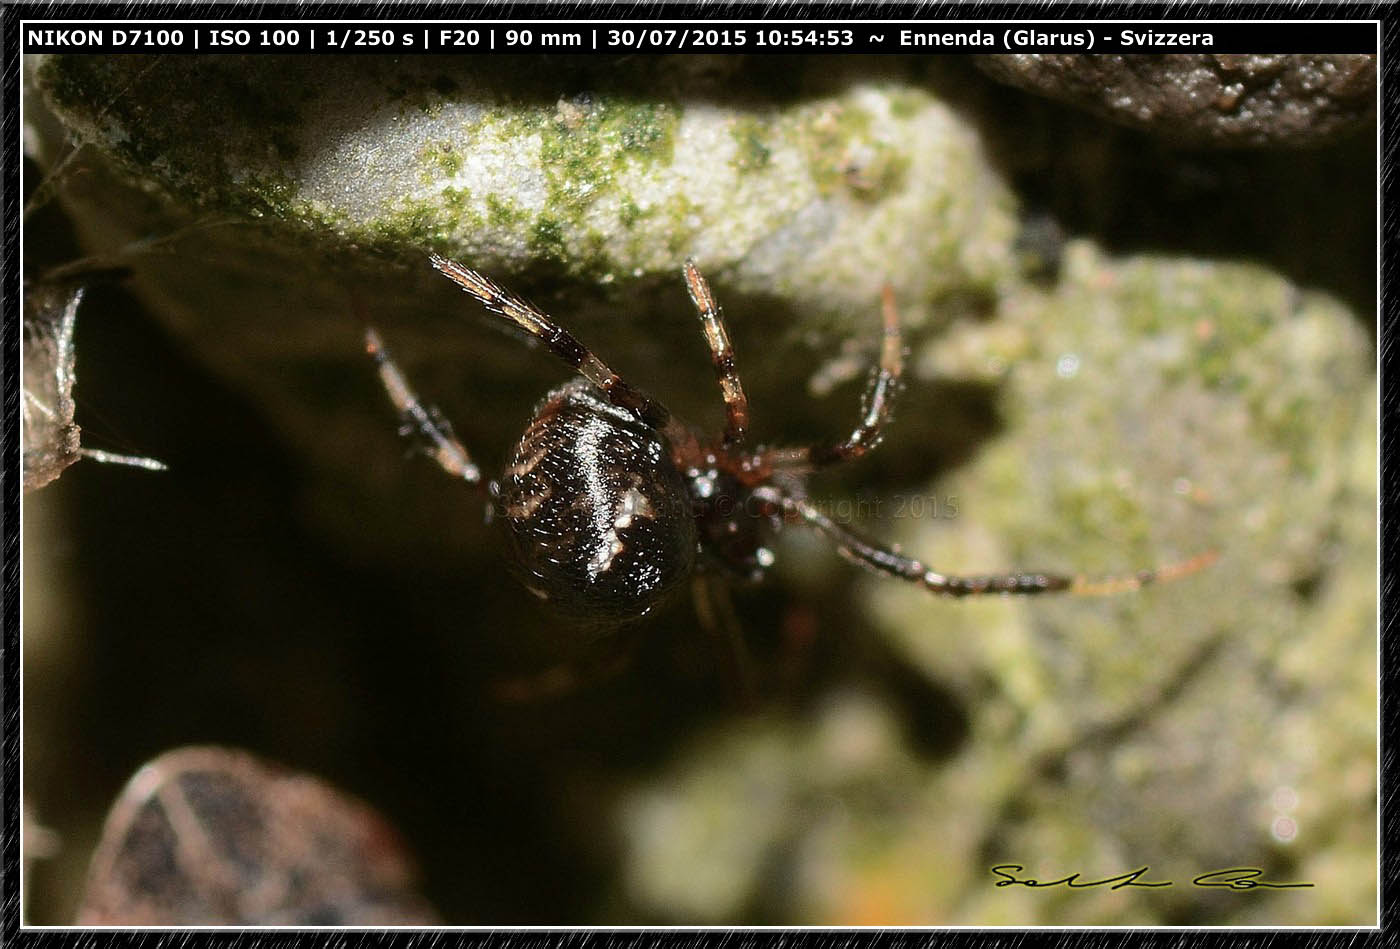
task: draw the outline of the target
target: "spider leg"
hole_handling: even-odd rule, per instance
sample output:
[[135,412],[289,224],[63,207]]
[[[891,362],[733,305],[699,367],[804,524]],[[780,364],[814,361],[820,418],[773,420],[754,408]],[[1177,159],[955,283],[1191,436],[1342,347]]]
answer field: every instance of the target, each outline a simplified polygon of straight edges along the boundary
[[449,259],[433,254],[430,259],[434,267],[492,312],[505,317],[541,342],[554,354],[603,392],[610,403],[630,412],[647,425],[675,438],[684,438],[684,427],[674,420],[667,409],[624,380],[591,351],[537,307],[483,275]]
[[727,679],[737,704],[747,709],[754,709],[757,704],[757,691],[752,658],[743,637],[742,629],[726,584],[713,575],[701,572],[696,574],[693,580],[693,600],[697,618],[716,645],[716,651],[722,655]]
[[861,457],[879,442],[900,388],[904,357],[901,332],[892,288],[887,283],[882,289],[883,334],[879,368],[873,373],[862,403],[862,419],[848,437],[842,441],[796,448],[774,449],[764,453],[764,459],[771,468],[816,468]]
[[718,306],[706,281],[696,268],[693,260],[686,260],[683,272],[691,298],[700,316],[711,353],[714,371],[724,400],[727,420],[722,444],[727,448],[740,447],[746,440],[749,417],[749,404],[736,368],[733,350],[722,311]]
[[931,570],[918,560],[904,556],[867,540],[838,525],[805,499],[787,498],[784,507],[790,516],[815,528],[833,541],[841,554],[849,560],[877,571],[916,583],[936,593],[954,597],[991,594],[1015,594],[1024,595],[1058,592],[1095,596],[1135,591],[1153,583],[1170,581],[1205,568],[1219,558],[1216,552],[1208,552],[1179,563],[1125,575],[1096,579],[1086,577],[1043,573],[1020,573],[967,577],[947,575]]
[[554,665],[536,672],[495,681],[489,692],[497,702],[517,705],[560,700],[592,687],[601,686],[619,677],[628,670],[636,657],[637,641],[636,636],[623,636],[615,646],[603,654]]
[[415,433],[423,439],[429,456],[447,473],[473,484],[479,484],[481,480],[480,470],[472,461],[467,451],[454,435],[450,423],[433,407],[424,405],[412,390],[403,374],[384,347],[381,338],[375,329],[367,327],[365,331],[365,350],[374,361],[386,392],[403,420],[405,434]]

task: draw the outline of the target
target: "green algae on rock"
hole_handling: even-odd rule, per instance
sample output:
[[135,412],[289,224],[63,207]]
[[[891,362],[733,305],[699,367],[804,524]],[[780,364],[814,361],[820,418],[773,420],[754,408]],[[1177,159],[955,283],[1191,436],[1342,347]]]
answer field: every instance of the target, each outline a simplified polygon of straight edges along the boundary
[[885,80],[785,105],[726,106],[672,92],[655,99],[608,87],[554,98],[519,96],[496,85],[489,60],[202,57],[198,60],[63,56],[38,59],[31,72],[60,118],[140,186],[158,188],[190,211],[260,215],[312,233],[332,246],[357,245],[407,259],[428,249],[469,260],[482,270],[515,270],[545,262],[574,275],[625,277],[671,270],[692,255],[746,291],[794,295],[803,300],[867,304],[887,278],[907,297],[924,300],[967,284],[988,286],[1004,276],[1014,225],[1011,202],[997,179],[985,171],[971,130],[926,91]]
[[[1375,902],[1376,524],[1374,351],[1355,317],[1326,296],[1303,292],[1260,267],[1147,256],[1116,260],[1079,241],[1069,246],[1063,281],[1051,292],[1025,285],[1006,294],[995,321],[961,324],[914,354],[914,375],[997,377],[1005,429],[968,465],[942,476],[924,495],[957,498],[957,515],[895,518],[891,540],[942,571],[989,572],[1018,567],[1111,573],[1218,549],[1220,562],[1193,576],[1118,597],[947,601],[882,577],[862,580],[863,602],[877,630],[916,670],[966,705],[969,733],[955,757],[893,770],[909,799],[884,820],[856,820],[876,799],[851,790],[836,834],[820,813],[798,807],[838,774],[796,759],[815,726],[792,723],[787,744],[766,759],[767,784],[783,788],[783,821],[770,820],[747,844],[765,843],[768,861],[788,860],[783,899],[765,904],[772,922],[996,925],[1217,923],[1368,924]],[[652,808],[666,807],[674,827],[692,827],[724,793],[741,794],[755,768],[755,745],[690,752],[646,786]],[[1317,885],[1235,905],[1191,883],[1197,874],[1228,866],[1261,867],[1266,879],[1309,880]],[[999,888],[991,866],[1015,863],[1020,877],[1102,879],[1150,865],[1144,879],[1175,881],[1162,891]],[[743,889],[672,905],[668,919],[733,921],[759,894]],[[633,839],[632,873],[646,873],[665,852],[685,866],[684,837],[669,851],[627,823]],[[820,544],[787,544],[786,557],[834,559]],[[638,883],[633,896],[649,906],[663,894]],[[902,411],[917,411],[920,382],[915,378]],[[893,758],[912,753],[903,735]]]

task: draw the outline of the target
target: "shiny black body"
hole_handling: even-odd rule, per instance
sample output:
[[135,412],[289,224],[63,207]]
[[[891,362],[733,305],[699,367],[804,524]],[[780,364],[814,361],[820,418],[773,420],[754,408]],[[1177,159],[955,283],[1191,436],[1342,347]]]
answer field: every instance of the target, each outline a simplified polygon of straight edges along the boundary
[[697,533],[689,491],[664,439],[630,413],[609,403],[590,384],[578,379],[554,390],[541,402],[498,486],[510,565],[529,590],[553,608],[585,623],[617,623],[643,616],[690,576],[696,559]]

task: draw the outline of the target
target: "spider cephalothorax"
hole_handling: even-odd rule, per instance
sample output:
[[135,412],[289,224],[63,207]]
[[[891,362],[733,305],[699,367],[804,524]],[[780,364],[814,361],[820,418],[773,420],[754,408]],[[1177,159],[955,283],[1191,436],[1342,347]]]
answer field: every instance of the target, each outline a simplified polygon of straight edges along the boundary
[[[858,426],[841,441],[795,448],[752,446],[748,438],[749,406],[736,367],[724,319],[705,280],[689,260],[682,273],[700,317],[727,414],[724,432],[710,437],[681,423],[665,407],[628,383],[538,308],[471,269],[434,254],[432,265],[488,308],[534,336],[582,376],[549,393],[539,405],[499,481],[488,483],[505,527],[511,567],[535,595],[582,624],[624,622],[645,615],[698,568],[717,569],[756,580],[773,561],[770,539],[786,523],[803,523],[828,536],[847,559],[945,595],[1117,592],[1198,569],[1209,555],[1174,566],[1101,581],[1039,572],[965,577],[937,573],[916,560],[854,535],[834,522],[806,497],[803,476],[819,467],[860,457],[879,441],[901,382],[903,351],[893,293],[887,285],[882,294],[883,332],[880,362],[870,381]],[[419,401],[373,329],[366,329],[366,343],[386,389],[410,431],[421,435],[431,456],[449,473],[480,486],[481,473],[442,416]]]

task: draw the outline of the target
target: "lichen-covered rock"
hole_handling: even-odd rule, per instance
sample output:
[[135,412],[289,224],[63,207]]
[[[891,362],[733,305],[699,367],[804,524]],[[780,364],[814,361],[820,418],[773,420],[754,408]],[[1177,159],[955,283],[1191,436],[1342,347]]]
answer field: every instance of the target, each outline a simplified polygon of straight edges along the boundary
[[157,188],[191,211],[270,218],[325,247],[361,246],[415,262],[430,250],[468,260],[482,271],[516,271],[543,263],[602,283],[673,270],[689,255],[747,290],[864,304],[887,278],[911,296],[999,276],[1014,228],[1006,193],[980,165],[975,139],[951,111],[915,85],[874,81],[786,106],[713,103],[669,65],[653,64],[657,83],[645,98],[587,70],[542,66],[562,91],[543,98],[498,86],[500,59],[205,57],[191,59],[74,56],[39,59],[34,80],[63,121],[142,185]]
[[[1118,574],[1216,549],[1220,561],[1189,577],[1116,597],[945,601],[881,577],[865,582],[865,602],[884,634],[923,674],[964,701],[972,731],[956,759],[927,766],[911,790],[901,768],[891,770],[909,795],[889,823],[860,816],[872,801],[855,792],[841,824],[796,806],[841,772],[799,765],[793,755],[820,725],[800,726],[762,765],[715,750],[683,759],[647,791],[676,828],[692,827],[723,794],[743,796],[744,776],[762,767],[783,794],[761,836],[745,831],[746,847],[765,841],[769,860],[794,853],[793,888],[771,912],[783,922],[991,925],[1140,923],[1373,924],[1376,718],[1374,355],[1364,330],[1345,309],[1254,267],[1148,257],[1112,261],[1081,242],[1069,247],[1063,282],[1051,292],[1026,288],[1005,298],[995,322],[962,324],[914,354],[915,376],[999,381],[1005,431],[977,459],[922,491],[923,513],[894,517],[894,540],[941,571],[979,573],[1017,567]],[[1019,863],[1023,879],[1105,878],[1150,865],[1143,879],[1175,881],[1163,891],[999,889],[991,866]],[[1196,875],[1227,867],[1259,867],[1266,879],[1317,884],[1265,897],[1195,887]],[[735,919],[756,893],[740,888],[706,904],[674,903],[669,919]],[[637,834],[633,824],[634,874],[664,858],[699,862],[702,850]],[[656,888],[638,886],[635,897],[655,910]]]
[[1374,55],[1218,55],[1214,54],[1112,55],[1000,54],[976,57],[982,69],[998,80],[1089,110],[1105,118],[1185,144],[1231,147],[1316,145],[1356,129],[1375,117],[1376,63]]
[[[834,903],[845,900],[846,848],[854,832],[866,843],[899,835],[916,805],[919,770],[888,710],[872,695],[859,691],[834,692],[801,724],[776,718],[755,719],[742,726],[703,737],[661,782],[637,789],[625,797],[618,811],[628,851],[625,879],[631,901],[648,916],[713,924],[733,920],[762,900],[774,877],[788,878],[788,897],[806,905],[793,916],[811,922],[826,921]],[[882,920],[841,917],[848,923],[878,923]]]

